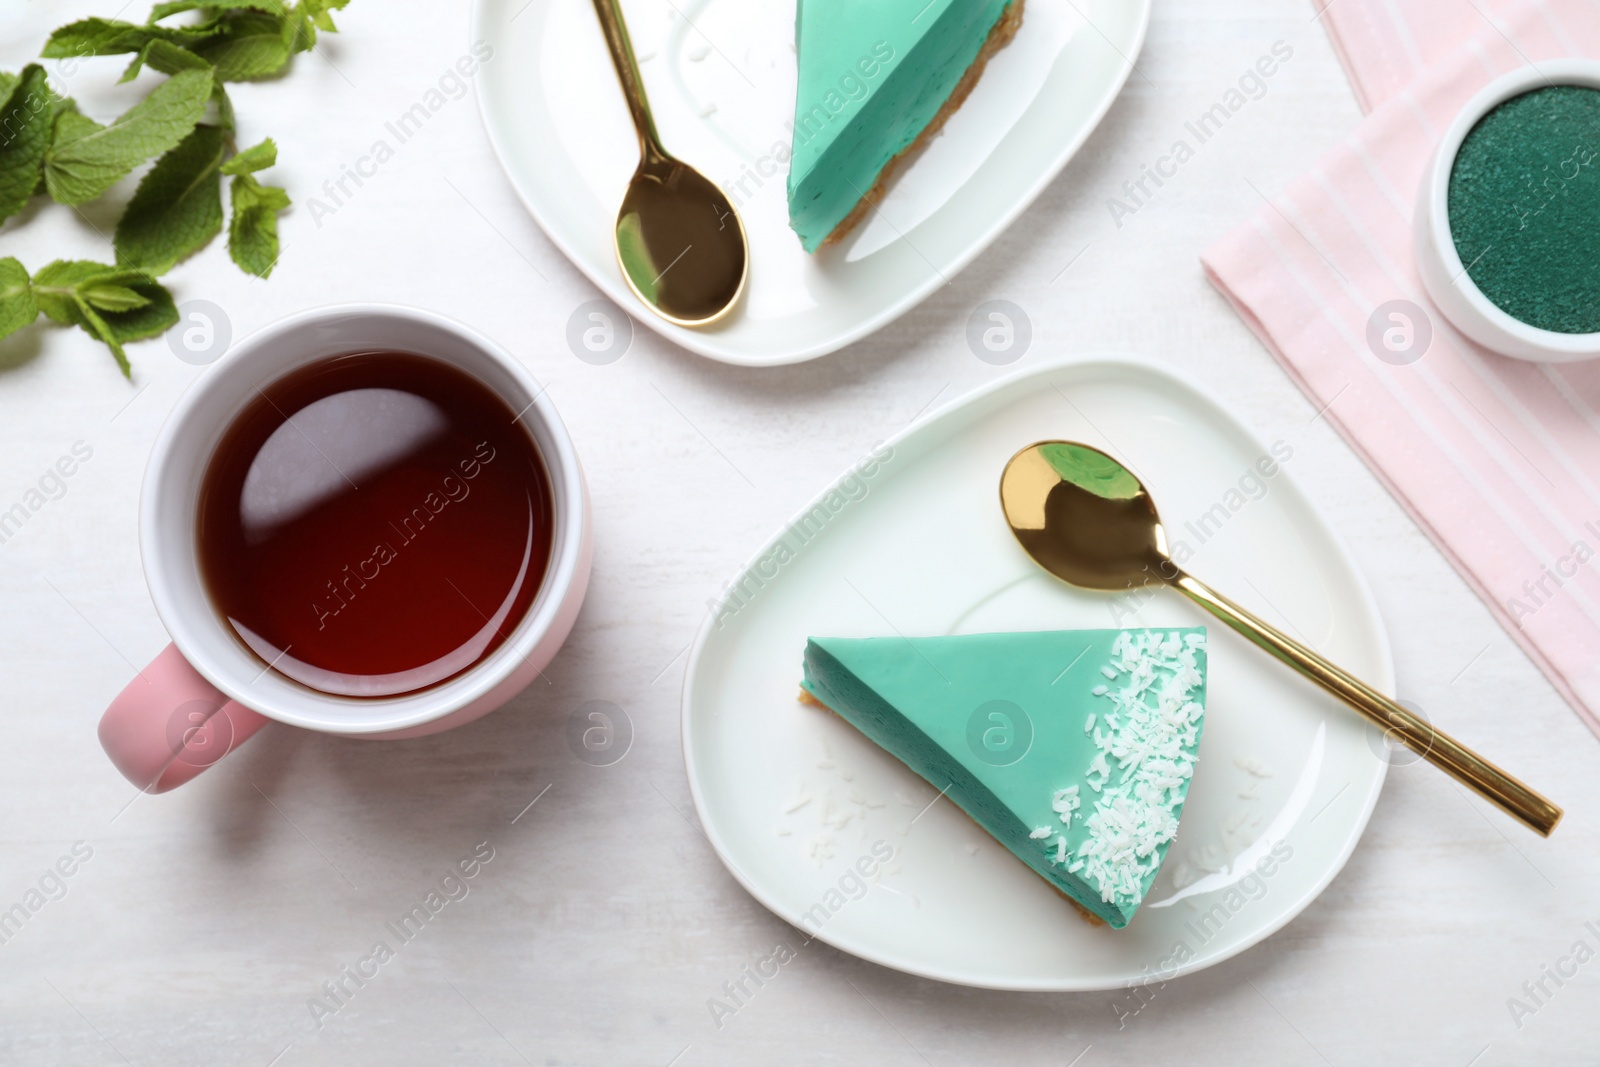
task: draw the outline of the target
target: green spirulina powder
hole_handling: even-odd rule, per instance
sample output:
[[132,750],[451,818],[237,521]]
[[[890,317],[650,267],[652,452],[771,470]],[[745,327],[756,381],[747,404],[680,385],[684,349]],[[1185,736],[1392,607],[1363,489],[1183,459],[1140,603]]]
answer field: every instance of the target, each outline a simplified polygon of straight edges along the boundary
[[1531,91],[1503,102],[1484,116],[1466,136],[1454,162],[1448,188],[1448,217],[1455,246],[1472,280],[1492,302],[1521,322],[1550,331],[1576,334],[1600,331],[1600,91],[1578,86],[1552,86]]

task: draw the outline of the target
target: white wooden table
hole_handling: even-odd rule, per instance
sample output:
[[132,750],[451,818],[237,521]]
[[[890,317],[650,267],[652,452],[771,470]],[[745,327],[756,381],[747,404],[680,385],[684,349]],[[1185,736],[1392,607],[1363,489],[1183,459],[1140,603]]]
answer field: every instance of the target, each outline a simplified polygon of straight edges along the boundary
[[[1305,0],[1162,0],[1139,68],[1100,131],[1030,212],[976,264],[891,329],[817,363],[758,372],[716,365],[668,346],[640,327],[624,359],[602,367],[579,361],[564,340],[570,314],[596,294],[528,219],[493,160],[471,97],[451,101],[337,212],[313,219],[305,204],[469,48],[466,0],[353,0],[324,59],[302,55],[288,80],[235,88],[243,142],[277,138],[280,178],[302,205],[284,220],[285,256],[268,284],[237,273],[219,242],[169,276],[180,300],[207,299],[226,311],[235,338],[296,309],[344,300],[394,300],[459,316],[505,343],[548,383],[588,466],[599,546],[587,609],[548,678],[496,715],[438,738],[383,746],[270,727],[225,765],[176,794],[139,798],[101,754],[94,728],[105,703],[167,641],[141,579],[134,515],[144,458],[162,418],[197,372],[159,341],[134,346],[131,388],[99,345],[76,333],[37,326],[0,347],[0,506],[10,506],[80,440],[94,455],[0,552],[0,912],[43,885],[52,893],[0,947],[0,1061],[8,1064],[542,1064],[957,1063],[1431,1064],[1592,1063],[1600,965],[1570,959],[1575,941],[1600,951],[1600,746],[1201,276],[1199,251],[1297,175],[1360,118],[1344,78]],[[971,309],[991,298],[1016,302],[1033,322],[1030,358],[1111,348],[1167,357],[1228,398],[1262,436],[1293,445],[1292,472],[1329,513],[1375,587],[1395,645],[1401,695],[1565,804],[1570,814],[1553,841],[1538,841],[1422,764],[1395,770],[1359,850],[1330,889],[1287,929],[1234,961],[1168,985],[1120,1030],[1114,994],[1016,995],[941,986],[811,945],[719,1029],[706,1002],[795,934],[737,887],[696,828],[677,740],[683,653],[720,585],[819,486],[921,409],[1006,373],[973,357],[964,336]],[[1256,99],[1119,228],[1106,204],[1280,38],[1295,54]],[[36,268],[54,257],[106,257],[110,217],[46,206],[0,229],[0,250]],[[88,14],[112,15],[122,0],[29,0],[5,13],[0,68],[18,70],[54,26]],[[565,741],[568,716],[590,699],[619,704],[637,735],[626,758],[603,769],[578,760]],[[494,858],[408,943],[386,930],[483,841]],[[57,80],[102,119],[126,107],[110,58]],[[1534,1002],[1522,987],[1556,967],[1578,971]],[[337,1013],[308,1008],[328,982],[345,983]],[[361,964],[381,939],[395,950],[382,965]],[[1537,1009],[1514,1020],[1508,997]],[[358,986],[342,968],[377,971]]]

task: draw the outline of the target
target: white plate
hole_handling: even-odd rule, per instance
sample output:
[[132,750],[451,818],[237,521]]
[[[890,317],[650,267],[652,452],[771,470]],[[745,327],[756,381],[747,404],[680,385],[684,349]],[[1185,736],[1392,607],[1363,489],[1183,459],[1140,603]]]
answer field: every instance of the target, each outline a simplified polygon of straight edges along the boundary
[[[1072,589],[1036,568],[1015,542],[998,512],[997,480],[1008,457],[1033,440],[1067,437],[1102,447],[1128,461],[1152,490],[1172,538],[1192,548],[1189,570],[1388,693],[1394,673],[1384,629],[1362,577],[1318,511],[1292,482],[1292,455],[1255,500],[1248,472],[1269,450],[1213,399],[1153,360],[1107,357],[1063,362],[1007,378],[924,419],[882,447],[893,454],[870,474],[850,473],[804,512],[828,517],[786,527],[729,588],[743,591],[707,622],[692,651],[685,682],[682,727],[689,783],[707,835],[736,878],[778,916],[857,956],[923,976],[975,986],[1035,990],[1101,989],[1211,966],[1262,940],[1305,908],[1343,866],[1367,821],[1386,774],[1382,738],[1357,716],[1171,590],[1140,603]],[[796,700],[806,637],[1145,626],[1208,625],[1211,643],[1206,729],[1179,834],[1145,905],[1124,931],[1089,925],[1045,883],[947,801],[931,805],[936,790],[835,716]],[[880,841],[897,850],[868,893],[818,915],[852,864]],[[1249,872],[1276,845],[1270,876]]]
[[975,90],[925,152],[901,170],[880,210],[842,243],[813,258],[805,254],[787,224],[786,166],[772,159],[775,147],[788,148],[794,100],[794,0],[628,0],[623,4],[659,130],[667,148],[725,187],[744,181],[735,197],[751,242],[750,279],[742,304],[726,321],[696,331],[660,321],[628,291],[616,263],[611,240],[616,211],[637,161],[637,143],[589,0],[475,0],[472,34],[495,49],[479,77],[479,102],[490,139],[519,196],[550,238],[610,299],[675,343],[722,361],[755,365],[783,364],[821,356],[875,331],[905,313],[975,258],[1049,183],[1097,125],[1125,80],[1145,38],[1151,0],[1031,0],[1016,38],[990,63]]

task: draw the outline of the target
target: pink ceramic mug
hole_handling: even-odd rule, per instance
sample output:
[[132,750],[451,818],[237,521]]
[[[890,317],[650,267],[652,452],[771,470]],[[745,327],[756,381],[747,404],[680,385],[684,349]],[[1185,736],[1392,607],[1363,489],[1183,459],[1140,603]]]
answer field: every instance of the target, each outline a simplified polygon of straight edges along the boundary
[[[432,734],[473,720],[504,704],[548,665],[575,622],[587,588],[592,552],[588,496],[574,447],[544,390],[508,351],[457,322],[423,311],[380,304],[318,309],[289,318],[250,337],[208,369],[182,397],[155,442],[143,486],[138,526],[144,567],[153,602],[173,641],[112,703],[99,724],[100,741],[117,768],[139,788],[161,793],[191,779],[255,733],[268,719],[352,738],[395,739]],[[409,351],[448,361],[490,387],[520,415],[546,464],[553,498],[554,529],[549,567],[536,598],[508,640],[484,660],[453,679],[419,692],[384,698],[352,698],[319,693],[265,667],[216,612],[201,579],[195,552],[197,488],[219,438],[261,385],[313,360],[360,350]]]

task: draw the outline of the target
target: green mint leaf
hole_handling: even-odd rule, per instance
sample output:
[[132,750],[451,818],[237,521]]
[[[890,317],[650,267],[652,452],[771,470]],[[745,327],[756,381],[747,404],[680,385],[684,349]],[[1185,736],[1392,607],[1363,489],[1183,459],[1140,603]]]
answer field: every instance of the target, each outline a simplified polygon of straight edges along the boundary
[[[62,115],[72,113],[78,113],[78,106],[73,98],[67,97],[53,96],[52,101],[52,113],[51,117],[52,131]],[[51,137],[54,138],[54,132]]]
[[174,301],[169,291],[146,272],[138,269],[109,269],[85,283],[85,291],[107,287],[126,287],[145,301],[128,309],[113,311],[107,310],[103,317],[119,341],[126,343],[159,335],[178,322],[179,318]]
[[337,32],[337,27],[329,11],[344,8],[349,0],[302,0],[289,14],[293,52],[297,53],[311,50],[315,45],[318,31]]
[[318,28],[314,17],[302,7],[296,8],[286,15],[284,30],[285,39],[289,42],[292,55],[311,51],[316,44]]
[[77,325],[79,321],[75,308],[73,297],[77,287],[90,279],[106,274],[115,268],[90,261],[55,261],[40,269],[33,277],[32,288],[39,309],[53,321],[66,325]]
[[133,23],[101,18],[88,18],[58,28],[49,39],[41,54],[42,58],[61,58],[65,59],[118,54],[137,50],[143,45],[147,31]]
[[137,77],[145,64],[163,74],[172,75],[184,70],[211,70],[210,64],[194,52],[162,38],[153,38],[146,42],[124,72],[118,82],[128,82]]
[[140,48],[148,39],[161,39],[184,48],[194,49],[213,40],[224,32],[225,27],[220,23],[220,15],[204,19],[194,25],[173,27],[153,26],[140,27],[146,37],[140,42]]
[[[78,109],[75,100],[67,97],[53,96],[49,123],[51,143],[55,140],[59,124],[63,115],[70,114],[76,114]],[[46,195],[48,191],[44,169],[42,164],[33,195]]]
[[[56,129],[62,115],[77,112],[77,105],[72,98],[58,96],[52,93],[50,114],[47,118],[48,133],[46,150],[48,153],[48,145],[53,142],[56,135]],[[42,164],[32,195],[39,196],[47,194],[48,190]]]
[[291,58],[292,21],[282,16],[241,9],[222,24],[224,30],[203,43],[195,45],[193,50],[216,67],[218,77],[224,81],[242,81],[265,77],[280,72]]
[[235,263],[246,272],[262,278],[269,278],[280,254],[277,230],[277,213],[290,207],[290,198],[282,188],[262,185],[249,175],[240,175],[233,178],[231,189],[232,214],[229,232],[229,252]]
[[0,100],[8,97],[20,80],[20,75],[14,74],[4,71],[0,71]]
[[[52,148],[68,145],[105,129],[102,124],[84,115],[74,107],[63,111],[56,115],[53,123]],[[51,153],[47,149],[47,162]]]
[[99,311],[116,312],[133,310],[148,305],[151,301],[128,287],[101,283],[92,283],[84,287],[79,294],[84,301]]
[[333,10],[343,10],[351,0],[301,0],[300,8],[314,17],[322,16]]
[[170,27],[137,24],[99,18],[89,18],[60,28],[51,37],[41,54],[45,58],[75,59],[79,58],[141,52],[153,40],[164,40],[179,47],[193,47],[215,38],[221,32],[213,23],[204,21],[192,26]]
[[26,268],[15,258],[8,257],[0,260],[0,339],[35,321],[39,313]]
[[74,295],[73,301],[79,325],[93,336],[105,343],[112,353],[125,378],[131,379],[131,366],[123,347],[110,325],[83,297]]
[[217,126],[199,125],[180,143],[164,155],[144,177],[114,232],[117,264],[141,268],[152,275],[164,274],[180,261],[202,248],[222,229],[223,212],[218,174],[226,151],[223,131]]
[[78,326],[109,347],[126,377],[132,374],[122,345],[160,334],[178,322],[178,314],[170,293],[142,270],[112,267],[91,261],[55,261],[43,268],[33,276],[32,291],[39,310],[58,323]]
[[[74,99],[57,97],[53,102],[51,121],[51,144],[60,143],[63,139],[63,125],[70,128],[79,118],[84,118],[79,112]],[[48,181],[45,167],[41,166],[41,171],[35,195],[48,195]],[[76,135],[69,129],[65,136],[69,139]],[[99,124],[86,119],[95,128],[99,128]],[[91,132],[85,128],[84,133]]]
[[210,70],[210,64],[203,58],[194,52],[171,41],[157,38],[147,43],[143,51],[147,63],[154,69],[164,74],[173,75],[185,70]]
[[75,205],[99,196],[141,163],[176,146],[202,118],[213,88],[213,76],[204,70],[186,70],[174,75],[107,127],[71,112],[58,116],[55,139],[45,156],[45,173],[51,197],[61,203]]
[[43,68],[36,64],[29,64],[0,104],[0,222],[19,211],[32,196],[38,185],[45,153],[50,143],[53,111],[53,96],[49,90]]
[[199,9],[225,10],[236,9],[248,9],[277,14],[284,14],[286,5],[280,0],[171,0],[171,2],[157,4],[151,11],[149,22],[154,23],[173,14]]
[[[68,202],[63,199],[65,193],[57,193],[57,181],[52,172],[51,156],[56,149],[99,135],[105,129],[103,125],[74,109],[58,113],[53,124],[52,145],[47,150],[43,169],[47,190],[51,197],[59,202]],[[98,195],[98,191],[89,191],[79,199],[86,200]],[[107,185],[115,181],[115,176]]]
[[247,174],[270,168],[276,164],[277,149],[275,143],[270,137],[260,143],[239,153],[222,165],[221,170],[223,174],[234,175]]

